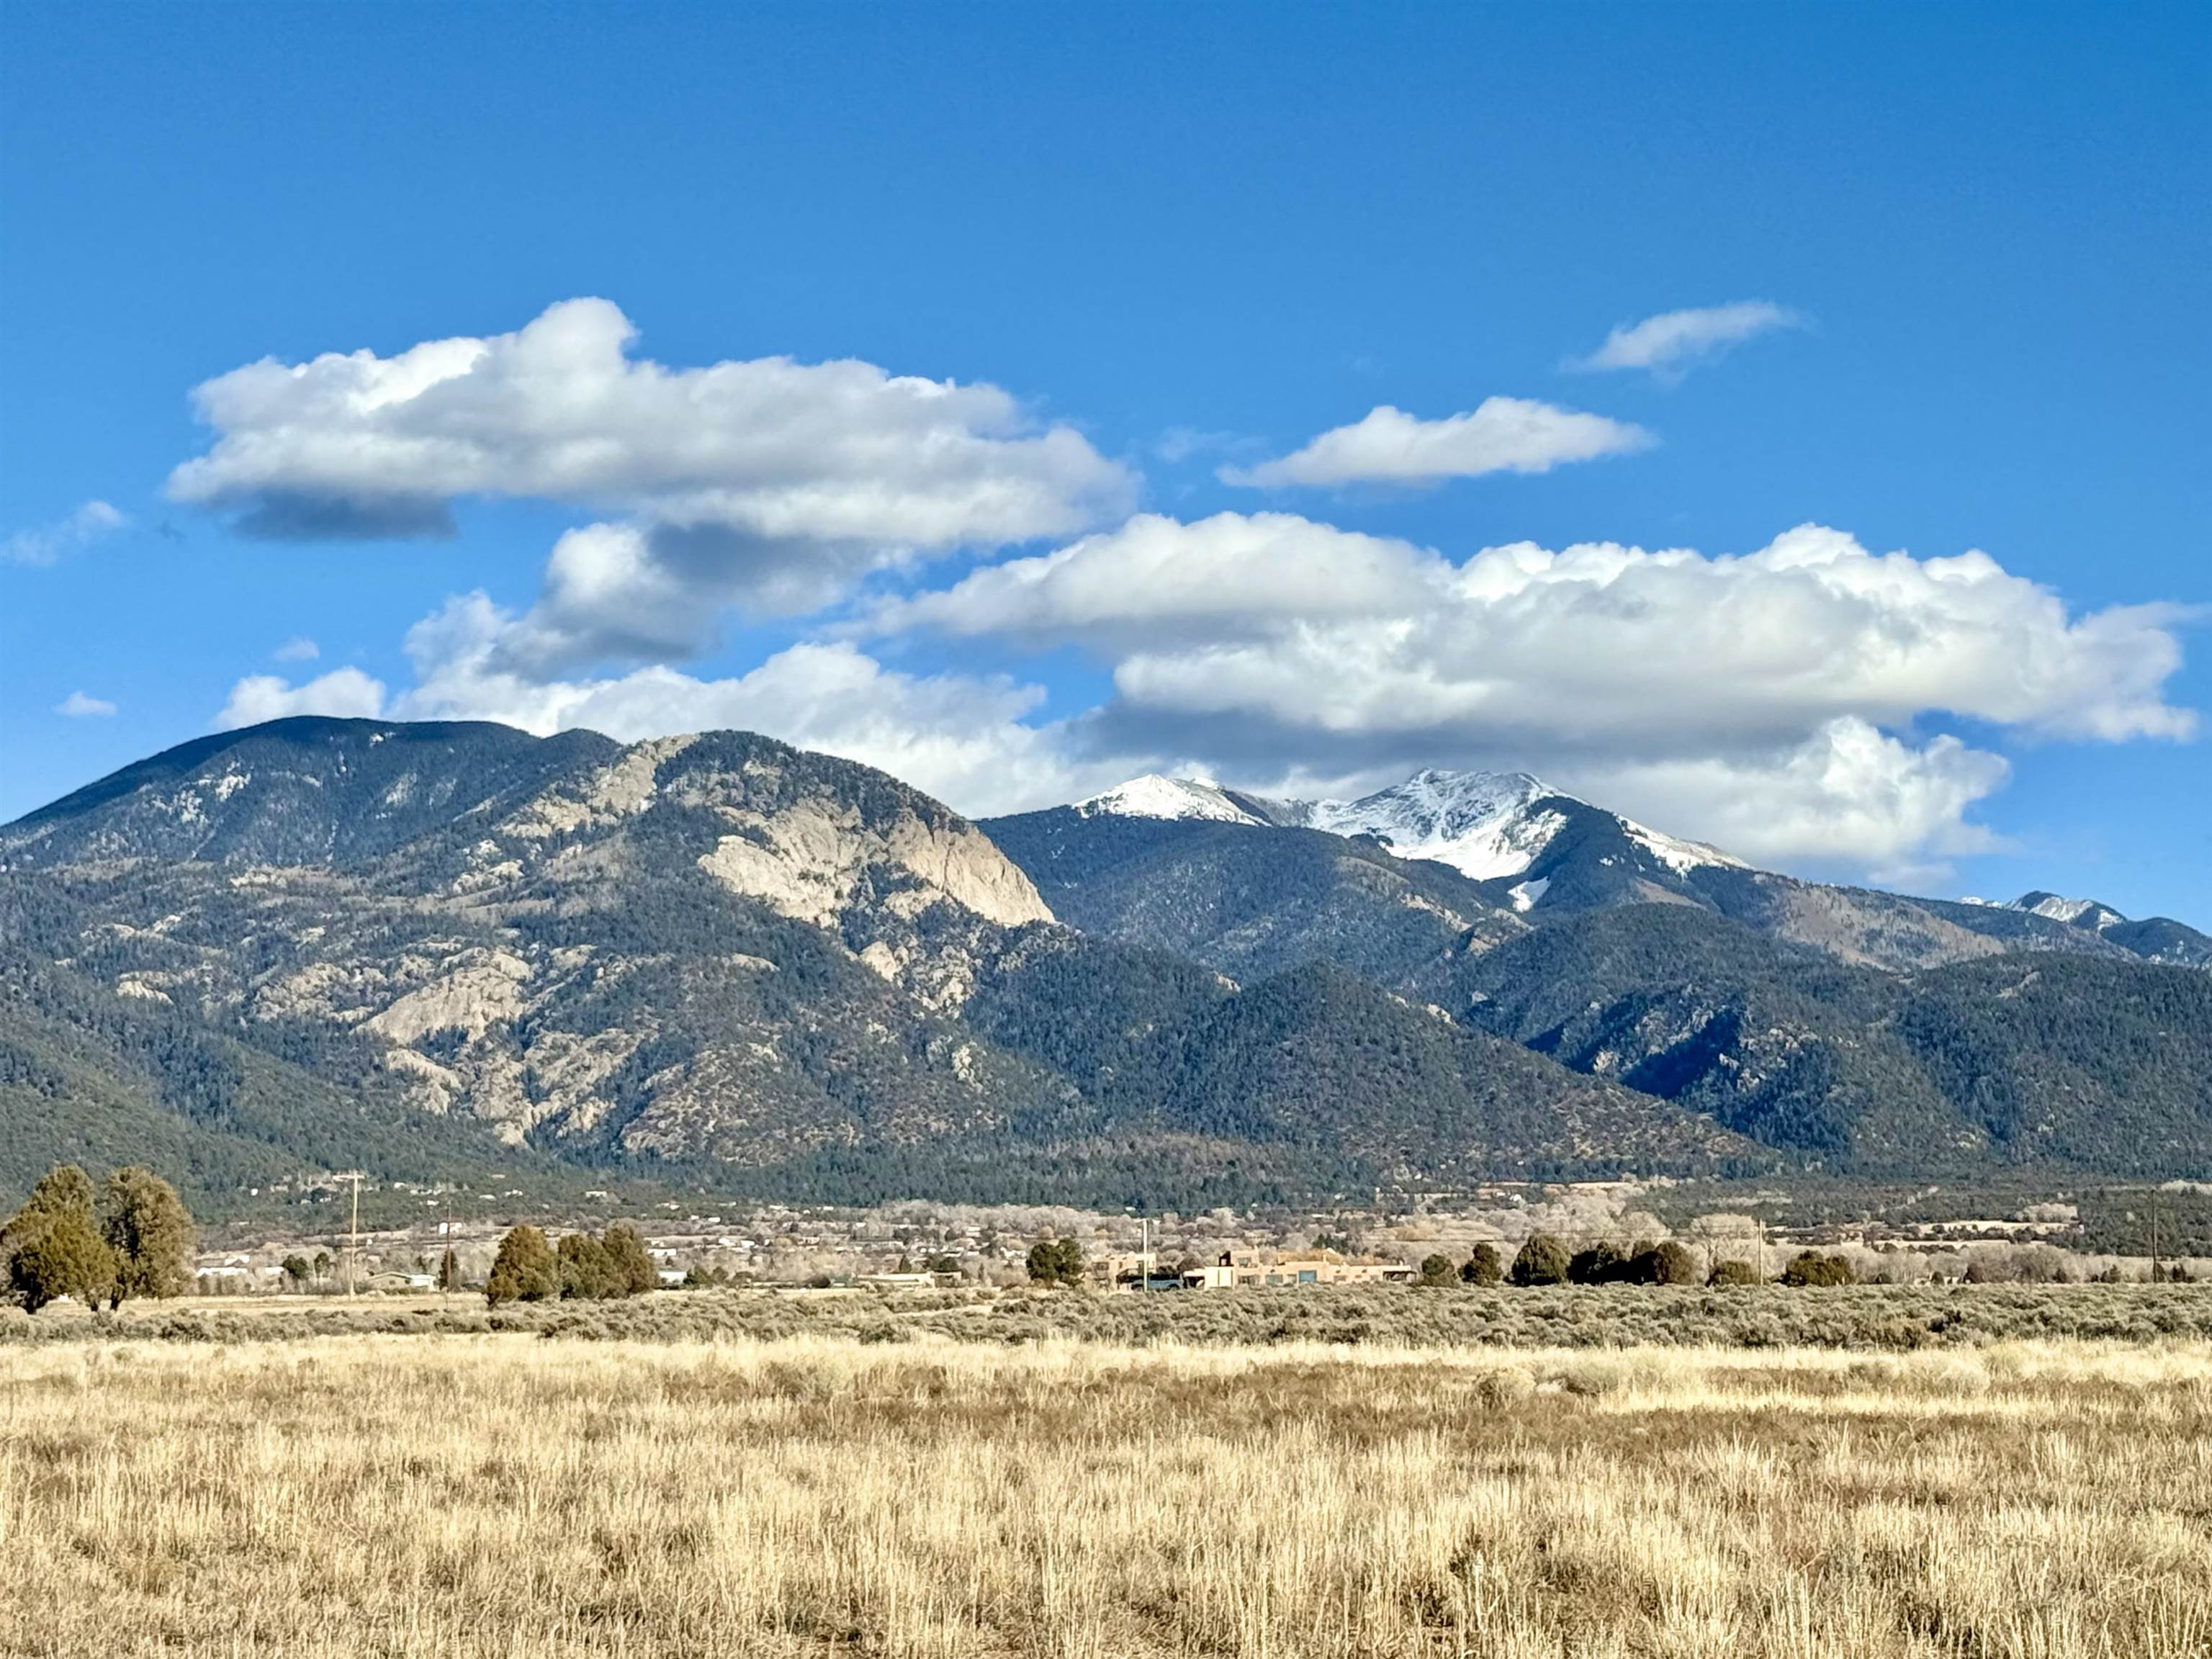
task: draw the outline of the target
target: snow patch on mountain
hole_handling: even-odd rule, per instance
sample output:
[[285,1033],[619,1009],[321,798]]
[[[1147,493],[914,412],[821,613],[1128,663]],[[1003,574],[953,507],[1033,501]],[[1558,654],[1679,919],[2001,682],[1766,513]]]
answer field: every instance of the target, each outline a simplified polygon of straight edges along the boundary
[[1237,805],[1226,793],[1215,785],[1198,780],[1171,778],[1155,774],[1140,776],[1076,804],[1074,810],[1084,817],[1114,816],[1173,820],[1203,820],[1264,825],[1268,820]]
[[1477,880],[1520,874],[1538,857],[1566,822],[1556,812],[1531,812],[1534,803],[1559,793],[1528,774],[1454,773],[1431,769],[1418,774],[1406,782],[1352,801],[1313,802],[1304,819],[1312,828],[1346,836],[1368,835],[1383,842],[1400,858],[1431,860],[1451,866]]
[[2095,900],[2068,897],[2044,891],[2030,891],[2003,907],[2099,932],[2125,922],[2129,918]]
[[2078,921],[2088,913],[2100,908],[2094,901],[2063,898],[2054,896],[2044,899],[2027,908],[2032,913],[2069,923]]
[[[1479,881],[1521,876],[1540,858],[1570,821],[1565,812],[1538,804],[1553,800],[1588,805],[1528,773],[1453,772],[1431,768],[1389,788],[1352,800],[1277,801],[1234,795],[1207,781],[1148,775],[1078,804],[1074,810],[1086,817],[1103,814],[1304,827],[1346,836],[1372,836],[1400,858],[1440,861]],[[1705,865],[1744,867],[1741,860],[1711,847],[1663,834],[1626,819],[1617,819],[1625,833],[1666,866],[1680,874]]]
[[1670,836],[1631,820],[1620,819],[1622,828],[1630,837],[1677,874],[1685,874],[1700,866],[1751,867],[1745,861],[1711,846]]

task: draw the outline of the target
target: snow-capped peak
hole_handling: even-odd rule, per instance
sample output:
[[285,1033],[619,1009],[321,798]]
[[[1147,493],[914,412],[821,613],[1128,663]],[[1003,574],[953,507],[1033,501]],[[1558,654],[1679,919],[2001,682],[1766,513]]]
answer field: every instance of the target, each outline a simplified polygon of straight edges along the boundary
[[2099,932],[2125,921],[2128,918],[2094,900],[2070,898],[2044,891],[2030,891],[2003,907]]
[[1417,774],[1407,781],[1352,801],[1315,802],[1304,817],[1310,827],[1342,835],[1369,835],[1386,842],[1398,857],[1442,861],[1479,880],[1517,874],[1527,869],[1566,822],[1557,811],[1531,812],[1534,802],[1560,794],[1533,775],[1522,773],[1453,772],[1431,769]]
[[[1356,799],[1277,800],[1227,791],[1208,781],[1147,774],[1075,805],[1083,817],[1115,816],[1309,828],[1347,836],[1371,836],[1401,858],[1443,862],[1480,881],[1522,875],[1568,824],[1567,811],[1589,805],[1531,775],[1429,769],[1400,783]],[[1739,860],[1709,846],[1668,836],[1625,818],[1617,819],[1625,835],[1677,874],[1704,866],[1744,867]],[[1529,883],[1515,901],[1523,908],[1537,903],[1547,884]]]
[[1074,810],[1084,817],[1110,816],[1178,820],[1204,820],[1264,825],[1269,821],[1240,805],[1226,792],[1211,782],[1152,774],[1135,778],[1076,804]]

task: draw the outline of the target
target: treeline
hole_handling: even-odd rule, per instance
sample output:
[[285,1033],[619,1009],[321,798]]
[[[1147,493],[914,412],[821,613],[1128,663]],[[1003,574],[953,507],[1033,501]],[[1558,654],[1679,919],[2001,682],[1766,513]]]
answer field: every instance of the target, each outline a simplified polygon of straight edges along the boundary
[[634,1226],[617,1223],[596,1237],[584,1231],[564,1235],[554,1244],[537,1226],[519,1224],[502,1237],[486,1286],[487,1303],[495,1308],[509,1302],[536,1302],[556,1299],[600,1300],[626,1297],[659,1288],[659,1272],[642,1237]]
[[0,1259],[9,1298],[33,1314],[53,1301],[68,1297],[91,1309],[105,1300],[112,1310],[132,1297],[162,1297],[180,1294],[191,1286],[191,1259],[197,1237],[191,1217],[173,1188],[162,1177],[140,1165],[117,1169],[100,1189],[78,1165],[57,1165],[38,1182],[23,1206],[0,1230]]
[[[1419,1284],[1433,1287],[1458,1284],[1486,1288],[1505,1284],[1523,1288],[1564,1285],[1748,1285],[1766,1282],[1759,1270],[1739,1258],[1721,1258],[1702,1269],[1693,1251],[1676,1241],[1640,1242],[1626,1250],[1604,1242],[1572,1252],[1555,1235],[1540,1231],[1528,1237],[1509,1266],[1493,1244],[1477,1243],[1466,1262],[1455,1264],[1447,1255],[1431,1255],[1420,1264]],[[1847,1257],[1805,1249],[1791,1260],[1776,1282],[1792,1288],[1855,1285],[1857,1274]]]

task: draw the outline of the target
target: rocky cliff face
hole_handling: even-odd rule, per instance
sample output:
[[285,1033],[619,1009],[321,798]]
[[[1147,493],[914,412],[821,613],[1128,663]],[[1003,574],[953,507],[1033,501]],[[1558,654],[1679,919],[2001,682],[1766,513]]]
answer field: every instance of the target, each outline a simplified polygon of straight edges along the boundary
[[126,997],[163,1002],[216,1021],[368,1042],[381,1080],[421,1111],[487,1120],[506,1137],[744,1158],[864,1139],[888,1123],[917,1133],[995,1121],[1039,1086],[1031,1069],[964,1036],[949,1023],[1004,930],[1052,920],[1030,881],[965,820],[880,773],[743,733],[714,733],[620,746],[589,733],[541,740],[504,728],[304,720],[280,722],[157,756],[0,832],[0,862],[62,902],[46,944],[63,965]]

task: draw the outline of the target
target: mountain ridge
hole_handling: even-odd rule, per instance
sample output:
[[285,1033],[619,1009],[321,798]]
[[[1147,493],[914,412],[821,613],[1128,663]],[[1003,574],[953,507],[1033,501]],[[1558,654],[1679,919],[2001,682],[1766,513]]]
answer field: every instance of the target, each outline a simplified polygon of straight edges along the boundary
[[[380,1125],[387,1164],[424,1176],[410,1124],[557,1165],[801,1193],[1026,1194],[1062,1178],[1093,1199],[1233,1197],[1522,1173],[1765,1167],[1771,1154],[1707,1121],[1469,1029],[1355,972],[1318,981],[1307,954],[1258,951],[1233,984],[1167,954],[1115,945],[1063,927],[1032,879],[968,820],[885,774],[747,733],[708,732],[622,745],[591,733],[544,739],[499,727],[308,720],[243,729],[147,758],[0,832],[0,957],[21,970],[0,984],[0,1053],[20,1051],[19,1079],[0,1066],[0,1116],[40,1128],[0,1158],[1,1182],[69,1140],[64,1103],[119,1125],[171,1109],[132,1032],[154,1025],[223,1055],[201,1115],[246,1138],[227,1168],[284,1147],[285,1123],[238,1092],[276,1062],[295,1068],[318,1117],[366,1112]],[[1048,958],[1079,964],[1102,1006],[1140,1006],[1174,1039],[1133,1096],[1116,1030],[1066,1042],[1080,1012],[1033,995],[1020,964]],[[1406,876],[1371,845],[1357,848],[1346,881],[1389,885],[1414,920],[1453,940],[1483,914],[1438,866]],[[1399,1088],[1298,1094],[1297,1074],[1359,1079],[1381,1069]],[[42,1008],[88,1010],[66,1039]],[[1354,844],[1313,833],[1326,857]]]
[[[2038,891],[2002,906],[1974,899],[1948,901],[1805,880],[1759,869],[1720,848],[1667,834],[1553,787],[1530,773],[1449,772],[1425,768],[1405,781],[1353,800],[1289,800],[1229,789],[1211,781],[1147,775],[1063,808],[1085,821],[1116,817],[1231,823],[1255,828],[1300,828],[1373,839],[1400,859],[1443,863],[1481,884],[1490,902],[1523,915],[1635,902],[1689,902],[1754,924],[1796,902],[1834,909],[1844,901],[1940,937],[1952,928],[1998,941],[2000,947],[2096,950],[2100,939],[2128,955],[2193,966],[2212,966],[2212,938],[2166,917],[2131,921],[2107,906]],[[1972,955],[1978,947],[1953,938],[1948,960]],[[1031,813],[988,821],[993,824],[1040,818]],[[1998,913],[2031,919],[2019,923],[1999,920]]]

